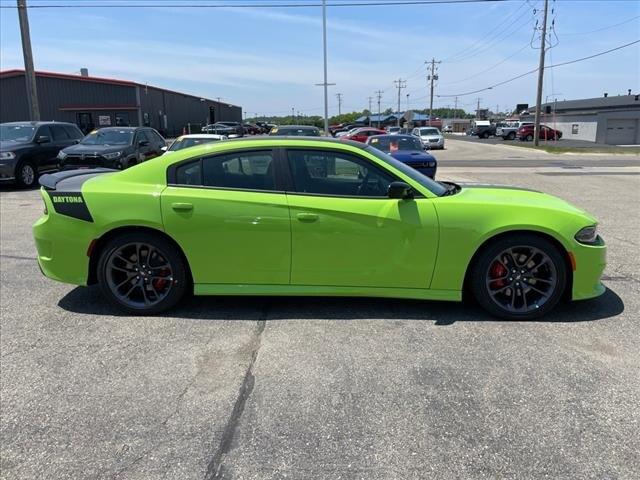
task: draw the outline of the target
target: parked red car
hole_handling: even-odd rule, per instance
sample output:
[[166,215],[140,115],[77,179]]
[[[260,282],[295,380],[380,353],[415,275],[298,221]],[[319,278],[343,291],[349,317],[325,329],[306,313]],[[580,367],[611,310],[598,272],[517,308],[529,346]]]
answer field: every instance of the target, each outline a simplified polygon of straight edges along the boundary
[[350,140],[365,143],[369,137],[376,135],[385,135],[387,132],[384,130],[373,128],[368,127],[364,127],[357,130],[349,135],[344,135],[340,137],[339,136],[340,140]]
[[[551,128],[545,125],[540,125],[539,139],[546,140],[559,140],[562,136],[562,132]],[[534,138],[534,124],[527,124],[529,125],[524,125],[517,130],[517,135],[520,140],[528,141],[532,141]]]

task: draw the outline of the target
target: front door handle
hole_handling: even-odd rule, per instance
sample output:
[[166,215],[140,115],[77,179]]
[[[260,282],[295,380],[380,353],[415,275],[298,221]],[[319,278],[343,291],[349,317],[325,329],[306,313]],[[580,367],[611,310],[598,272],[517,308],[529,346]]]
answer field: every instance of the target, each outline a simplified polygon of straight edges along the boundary
[[178,211],[182,212],[189,211],[193,210],[193,204],[189,203],[186,203],[176,202],[171,204],[171,206],[174,211]]
[[319,218],[318,214],[312,213],[307,212],[297,213],[297,219],[302,222],[306,222],[309,223],[317,221]]

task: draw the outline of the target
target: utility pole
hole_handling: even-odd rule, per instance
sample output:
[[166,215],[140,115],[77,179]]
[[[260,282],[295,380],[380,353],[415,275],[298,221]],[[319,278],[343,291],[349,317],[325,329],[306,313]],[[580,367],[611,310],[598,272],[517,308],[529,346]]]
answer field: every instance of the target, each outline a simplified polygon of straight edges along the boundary
[[27,10],[26,0],[17,0],[17,5],[21,35],[24,62],[27,98],[30,114],[30,121],[40,121],[40,115],[35,73],[31,44]]
[[292,114],[292,124],[295,124],[295,108],[293,107],[291,108]]
[[[401,105],[401,90],[406,87],[406,80],[402,80],[400,77],[398,80],[394,81],[394,83],[398,89],[398,107],[397,111],[398,115],[400,113]],[[400,119],[398,116],[397,121],[397,126],[400,126]]]
[[454,107],[454,111],[453,113],[454,119],[457,118],[457,110],[458,102],[458,98],[456,95],[455,100]]
[[480,117],[480,103],[481,99],[479,96],[477,99],[476,119],[479,119]]
[[380,128],[381,118],[380,120],[381,112],[381,100],[383,92],[384,91],[378,90],[379,91],[375,92],[377,96],[378,114],[378,128]]
[[538,146],[539,144],[540,120],[544,70],[546,47],[546,32],[547,24],[548,0],[545,0],[544,6],[543,21],[541,37],[540,57],[539,61],[537,90],[536,101],[536,108],[534,124],[534,146]]
[[369,108],[368,110],[371,115],[372,109],[372,103],[373,97],[369,96],[368,99],[369,104]]
[[338,115],[341,115],[341,110],[342,98],[343,94],[341,93],[337,93],[336,96],[338,100]]
[[[433,105],[434,87],[434,83],[438,78],[437,69],[436,65],[441,63],[441,61],[437,61],[433,58],[432,58],[429,69],[431,73],[427,76],[427,80],[430,80],[430,96],[429,119],[429,126],[431,126],[432,119],[433,113]],[[428,64],[430,62],[424,62]]]
[[328,83],[327,50],[327,38],[326,15],[326,0],[322,0],[322,9],[323,41],[323,51],[324,77],[323,83],[315,85],[317,86],[323,86],[324,92],[324,132],[325,136],[331,136],[329,129],[329,115],[328,86],[336,85],[332,83]]

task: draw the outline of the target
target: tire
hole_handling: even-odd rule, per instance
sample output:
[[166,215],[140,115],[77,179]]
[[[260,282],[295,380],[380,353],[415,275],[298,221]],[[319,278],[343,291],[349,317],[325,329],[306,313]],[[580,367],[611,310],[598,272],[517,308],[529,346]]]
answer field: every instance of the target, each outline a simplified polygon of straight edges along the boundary
[[515,132],[511,132],[507,135],[507,139],[510,140],[514,140],[516,136]]
[[97,279],[102,294],[113,304],[126,313],[136,315],[153,315],[167,310],[175,306],[184,296],[188,289],[189,278],[185,262],[173,244],[160,236],[149,233],[128,233],[111,239],[99,253]]
[[533,141],[534,138],[532,134],[528,134],[525,138],[526,141]]
[[15,180],[17,185],[22,188],[33,188],[37,184],[38,178],[38,173],[37,169],[31,161],[22,161],[16,166],[15,175]]
[[515,234],[510,236],[497,239],[481,252],[474,262],[470,272],[468,287],[480,305],[492,315],[509,320],[528,320],[540,317],[552,310],[562,298],[567,285],[567,266],[562,254],[552,242],[542,237],[529,234]]
[[488,139],[490,135],[488,132],[485,132],[483,133],[481,138],[486,139]]

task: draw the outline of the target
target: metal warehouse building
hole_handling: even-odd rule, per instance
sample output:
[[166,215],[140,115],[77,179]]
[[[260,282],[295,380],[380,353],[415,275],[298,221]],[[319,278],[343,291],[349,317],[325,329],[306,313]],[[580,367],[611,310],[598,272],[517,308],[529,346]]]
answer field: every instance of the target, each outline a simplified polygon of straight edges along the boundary
[[[134,82],[88,76],[88,72],[84,68],[81,75],[75,75],[46,72],[36,72],[36,80],[41,119],[74,122],[85,132],[104,126],[151,126],[166,136],[175,136],[186,130],[198,132],[203,125],[220,121],[242,121],[242,109],[238,106]],[[29,120],[29,113],[24,70],[0,70],[0,123]]]
[[621,145],[640,145],[640,100],[638,94],[632,94],[630,90],[627,95],[610,96],[606,94],[602,97],[578,100],[560,101],[542,105],[542,123],[562,131],[564,139],[586,140],[604,144]]

